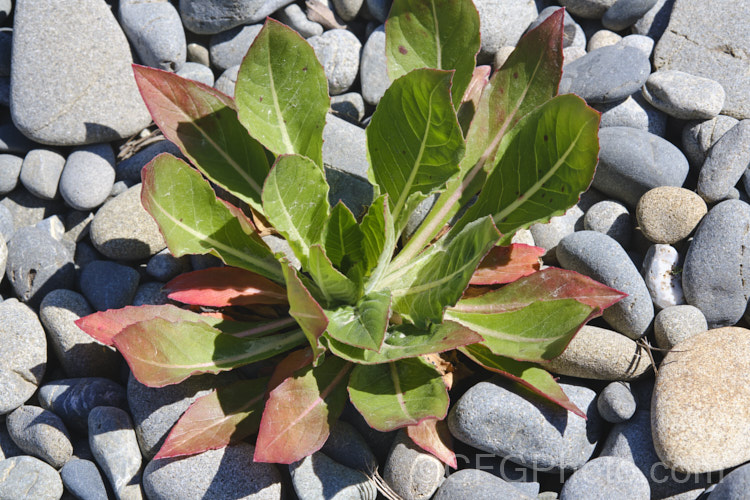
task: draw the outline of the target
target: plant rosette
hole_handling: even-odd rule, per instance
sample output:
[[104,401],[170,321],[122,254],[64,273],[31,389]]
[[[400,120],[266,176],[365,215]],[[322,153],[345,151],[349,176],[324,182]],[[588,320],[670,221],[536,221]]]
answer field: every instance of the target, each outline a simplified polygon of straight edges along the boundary
[[[233,99],[207,86],[155,69],[134,65],[135,78],[155,123],[189,161],[162,153],[142,170],[142,204],[156,221],[173,255],[211,253],[227,266],[186,273],[167,284],[170,299],[183,305],[140,306],[94,313],[76,323],[93,338],[117,348],[140,383],[154,388],[178,383],[195,374],[222,372],[267,359],[265,377],[240,380],[196,400],[173,427],[156,458],[199,453],[257,434],[254,460],[290,464],[321,449],[348,399],[372,427],[383,432],[404,427],[415,443],[455,468],[456,462],[443,421],[449,406],[450,358],[500,373],[585,419],[542,366],[564,350],[581,326],[625,295],[579,274],[555,268],[540,269],[541,248],[509,243],[515,231],[564,213],[589,186],[597,163],[599,114],[574,95],[557,95],[562,65],[562,8],[524,36],[504,65],[489,78],[489,67],[474,67],[480,43],[478,13],[470,0],[395,0],[385,29],[389,85],[366,128],[368,176],[376,196],[359,220],[341,201],[331,206],[322,157],[323,131],[330,105],[325,74],[312,49],[296,32],[269,18],[241,63]],[[425,219],[408,239],[401,235],[416,206],[434,194],[440,194]],[[270,233],[284,238],[292,254],[274,253],[263,238]]]

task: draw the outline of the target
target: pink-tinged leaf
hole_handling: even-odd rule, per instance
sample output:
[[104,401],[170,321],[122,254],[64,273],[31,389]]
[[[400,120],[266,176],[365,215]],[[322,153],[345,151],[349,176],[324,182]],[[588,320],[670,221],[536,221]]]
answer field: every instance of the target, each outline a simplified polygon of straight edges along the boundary
[[220,388],[207,395],[198,398],[186,411],[171,430],[160,450],[154,458],[159,459],[193,454],[224,447],[231,442],[236,442],[258,431],[268,379],[255,379],[238,381],[228,386]]
[[268,384],[268,391],[269,393],[287,379],[294,376],[295,373],[312,364],[313,358],[313,354],[311,348],[305,348],[294,351],[289,354],[276,366]]
[[106,345],[113,345],[113,338],[125,328],[136,323],[156,318],[161,318],[171,322],[190,321],[206,321],[213,324],[219,322],[218,318],[204,317],[196,313],[168,304],[161,305],[127,306],[121,309],[112,309],[98,312],[76,320],[75,324],[94,339]]
[[225,200],[221,198],[216,198],[226,206],[230,213],[236,217],[239,222],[241,227],[246,234],[251,235],[258,232],[257,228],[255,224],[249,216],[238,207]]
[[491,73],[491,66],[487,65],[482,65],[476,67],[473,71],[472,77],[462,99],[462,103],[472,102],[477,104],[482,93],[489,80],[489,77]]
[[206,373],[217,373],[275,356],[300,345],[304,342],[304,335],[299,330],[256,338],[252,337],[243,338],[223,333],[205,323],[190,322],[172,323],[161,318],[157,318],[130,325],[114,337],[114,344],[125,358],[133,374],[142,384],[152,387],[158,387],[178,383],[195,374]]
[[308,366],[297,371],[291,376],[285,379],[270,392],[262,417],[255,450],[254,462],[271,462],[288,464],[301,459],[319,450],[328,438],[330,426],[340,414],[346,401],[346,380],[352,365],[341,359],[331,355],[317,367]]
[[313,297],[303,283],[294,267],[287,261],[282,261],[282,269],[286,281],[288,302],[290,306],[289,314],[296,320],[307,338],[313,351],[314,360],[316,364],[324,350],[319,341],[320,336],[325,332],[328,325],[328,320],[324,310]]
[[218,91],[201,83],[186,79],[169,72],[143,66],[133,65],[135,80],[154,121],[168,139],[177,145],[190,161],[210,180],[260,211],[261,207],[260,195],[264,179],[269,172],[270,166],[263,146],[249,135],[238,119],[236,108],[232,99]]
[[457,461],[456,456],[452,448],[452,438],[444,420],[426,419],[418,424],[406,427],[407,433],[414,443],[426,451],[432,454],[446,464],[456,469],[457,467]]
[[540,257],[546,252],[543,248],[522,244],[513,244],[506,246],[495,246],[482,261],[475,272],[470,282],[471,285],[488,285],[509,283],[538,271],[540,267]]
[[240,268],[228,267],[216,267],[190,272],[180,275],[166,284],[165,288],[169,293],[169,298],[183,303],[215,307],[240,306],[258,304],[287,304],[286,290],[273,282],[255,273]]
[[464,354],[484,368],[504,376],[523,385],[533,392],[585,419],[587,415],[573,403],[562,390],[550,373],[533,363],[517,361],[493,354],[487,347],[479,344],[468,346],[458,349]]

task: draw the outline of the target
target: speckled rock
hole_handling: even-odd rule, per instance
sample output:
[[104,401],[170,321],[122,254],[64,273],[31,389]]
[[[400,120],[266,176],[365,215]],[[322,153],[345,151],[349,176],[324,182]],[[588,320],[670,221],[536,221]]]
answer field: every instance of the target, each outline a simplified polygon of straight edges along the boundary
[[682,279],[683,289],[687,303],[699,308],[706,317],[709,327],[727,326],[734,325],[743,316],[750,294],[750,285],[744,273],[750,266],[750,255],[744,250],[750,246],[750,205],[738,200],[728,200],[715,205],[702,220],[696,231],[685,258]]
[[26,453],[41,459],[58,469],[62,467],[72,455],[73,448],[68,431],[60,417],[48,410],[35,406],[23,405],[12,412],[7,418],[6,422],[9,434],[17,445]]
[[336,95],[345,92],[351,87],[359,72],[360,52],[362,45],[355,35],[344,29],[334,29],[325,32],[319,36],[310,37],[307,41],[313,48],[318,59],[322,63],[328,82],[328,90],[331,95]]
[[76,210],[89,211],[101,205],[107,198],[112,189],[115,179],[115,156],[111,146],[107,144],[96,144],[74,150],[67,158],[59,183],[59,190],[60,194],[67,204]]
[[148,66],[168,71],[175,72],[181,69],[186,60],[186,41],[185,34],[178,11],[168,0],[119,0],[119,20],[122,27],[132,44],[142,64]]
[[619,243],[624,248],[628,248],[632,237],[633,227],[630,214],[627,208],[621,203],[615,201],[607,200],[595,204],[589,208],[584,217],[584,229],[600,232],[609,236]]
[[60,471],[61,478],[66,489],[72,493],[77,498],[81,500],[107,500],[107,492],[100,473],[95,464],[89,460],[73,459],[66,463]]
[[589,379],[604,380],[632,380],[640,377],[650,370],[652,364],[645,352],[631,339],[615,331],[588,325],[584,325],[560,356],[554,358],[544,365],[549,371],[559,374]]
[[274,464],[253,462],[254,447],[246,443],[240,443],[215,450],[210,450],[193,456],[153,460],[144,469],[143,487],[149,500],[170,500],[177,498],[186,500],[223,499],[230,498],[240,500],[281,500],[282,496],[281,474]]
[[8,299],[0,303],[0,415],[8,413],[21,405],[30,398],[41,381],[46,369],[47,355],[47,344],[44,330],[33,310],[26,305],[14,299]]
[[383,478],[394,491],[405,500],[425,500],[431,498],[444,479],[445,467],[442,462],[416,445],[403,430],[397,434],[385,463],[383,473]]
[[696,191],[708,203],[716,202],[730,197],[731,191],[750,166],[750,118],[741,121],[723,135],[711,148],[707,155],[699,174]]
[[151,119],[136,86],[131,67],[132,59],[128,42],[107,3],[101,0],[73,0],[52,5],[34,0],[19,0],[15,4],[12,65],[11,70],[11,113],[16,127],[28,137],[42,144],[77,145],[106,142],[129,137],[147,126]]
[[132,187],[122,194],[110,200],[100,208],[91,224],[90,231],[91,240],[95,248],[108,258],[116,260],[134,260],[147,259],[167,246],[154,220],[142,206],[140,200],[141,184]]
[[531,500],[532,497],[525,495],[511,484],[498,477],[483,470],[471,469],[463,469],[452,474],[444,481],[432,500],[452,500],[466,498],[501,498],[505,500]]
[[673,348],[676,344],[708,329],[707,321],[700,309],[690,305],[679,305],[670,307],[664,309],[657,314],[654,321],[654,332],[657,345],[661,348],[668,350]]
[[538,17],[538,11],[534,0],[478,0],[474,2],[480,16],[480,31],[482,35],[481,45],[478,60],[482,62],[491,61],[493,56],[501,46],[515,45],[528,27]]
[[50,200],[57,197],[59,180],[65,164],[65,157],[56,151],[45,149],[35,149],[28,152],[24,158],[20,174],[19,179],[24,186],[30,193],[39,198]]
[[699,120],[687,122],[683,128],[681,144],[683,150],[691,165],[691,166],[698,167],[702,166],[707,154],[710,149],[725,133],[731,129],[738,123],[737,119],[724,115],[720,115],[709,120]]
[[648,481],[641,471],[630,461],[616,457],[599,457],[587,463],[566,480],[560,495],[560,500],[590,500],[594,498],[617,500],[647,500],[651,498],[649,485]]
[[645,335],[654,316],[653,304],[647,288],[638,270],[618,243],[606,235],[593,231],[580,231],[564,237],[558,245],[556,255],[563,267],[583,274],[629,295],[605,310],[602,316],[615,330],[633,339],[637,339]]
[[624,382],[612,382],[604,388],[597,398],[597,409],[604,420],[611,423],[620,423],[626,421],[633,416],[637,407],[636,401],[628,383]]
[[110,379],[95,377],[60,379],[45,384],[40,389],[38,395],[41,406],[46,409],[52,411],[61,418],[70,429],[84,436],[88,430],[88,416],[93,409],[99,406],[117,407],[124,410],[128,409],[125,388]]
[[707,212],[706,203],[694,192],[680,187],[668,186],[662,186],[650,190],[643,195],[638,202],[636,209],[636,217],[640,228],[644,236],[654,243],[667,244],[675,244],[688,237],[697,226]]
[[391,83],[387,73],[387,69],[385,49],[385,33],[384,26],[382,25],[375,29],[367,40],[362,51],[360,76],[362,89],[362,95],[365,101],[369,104],[376,105]]
[[725,93],[719,82],[676,70],[665,70],[653,73],[649,76],[642,90],[644,96],[652,105],[673,117],[686,120],[699,119],[709,119],[718,115],[724,105]]
[[448,425],[454,437],[476,448],[508,459],[518,464],[551,472],[577,470],[591,457],[603,431],[602,421],[596,409],[595,392],[583,386],[567,384],[559,384],[565,393],[587,416],[587,420],[526,392],[522,395],[517,393],[519,389],[496,377],[488,381],[478,383],[467,391],[451,408],[448,418]]
[[12,191],[17,185],[24,158],[11,154],[0,154],[0,195],[4,195]]
[[63,494],[63,484],[57,471],[52,467],[39,459],[29,456],[17,456],[0,461],[0,498],[9,500],[20,498],[17,493],[25,491],[24,499],[45,500],[59,500]]
[[685,301],[681,283],[682,279],[680,266],[682,259],[676,249],[670,245],[656,244],[650,247],[644,258],[642,266],[642,274],[645,282],[655,306],[660,309],[684,304]]
[[295,491],[300,500],[316,500],[322,498],[334,498],[344,500],[375,500],[377,492],[373,482],[368,479],[366,475],[339,463],[331,459],[321,452],[317,452],[288,466]]
[[665,357],[658,374],[652,400],[652,430],[655,450],[667,466],[681,472],[700,473],[720,470],[742,464],[750,459],[750,442],[747,434],[742,429],[750,417],[750,374],[746,369],[750,361],[750,330],[736,327],[726,327],[700,333],[678,344]]

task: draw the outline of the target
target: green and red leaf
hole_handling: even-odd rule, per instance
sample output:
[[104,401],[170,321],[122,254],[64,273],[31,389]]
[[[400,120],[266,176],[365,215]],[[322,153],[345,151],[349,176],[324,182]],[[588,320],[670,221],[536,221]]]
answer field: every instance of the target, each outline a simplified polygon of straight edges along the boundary
[[452,437],[444,420],[430,419],[424,419],[419,424],[408,426],[406,429],[408,435],[417,446],[432,454],[446,464],[457,470],[457,459],[452,444]]
[[226,266],[206,269],[185,273],[175,278],[166,284],[164,289],[169,292],[168,297],[173,300],[188,304],[217,307],[240,306],[258,304],[287,304],[286,290],[275,283],[255,273],[243,269]]
[[295,268],[284,260],[282,269],[286,282],[288,300],[290,307],[289,313],[297,322],[304,333],[312,349],[315,363],[324,351],[320,343],[319,338],[325,331],[328,325],[328,320],[324,310],[313,297],[300,278]]
[[538,271],[540,267],[540,257],[546,252],[543,248],[522,244],[512,244],[508,246],[496,246],[486,255],[477,268],[470,281],[470,285],[488,285],[509,283]]

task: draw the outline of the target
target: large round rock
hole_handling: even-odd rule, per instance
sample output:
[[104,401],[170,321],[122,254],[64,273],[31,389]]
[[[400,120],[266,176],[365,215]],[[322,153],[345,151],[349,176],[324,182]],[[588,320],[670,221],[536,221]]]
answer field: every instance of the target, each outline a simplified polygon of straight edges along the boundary
[[728,326],[735,325],[743,315],[750,297],[750,280],[748,276],[750,266],[750,205],[738,200],[727,200],[713,207],[703,219],[697,229],[685,259],[683,271],[683,292],[688,303],[700,309],[705,315],[709,327]]
[[604,311],[603,318],[617,331],[637,340],[646,333],[654,316],[653,304],[644,280],[623,248],[609,236],[595,231],[580,231],[571,234],[562,239],[557,247],[556,254],[562,267],[581,273],[617,290],[629,295]]
[[661,364],[653,394],[651,419],[654,447],[661,460],[670,468],[680,472],[699,473],[722,470],[750,461],[750,436],[747,432],[747,424],[750,420],[750,347],[750,330],[736,327],[726,327],[700,333],[676,345]]

